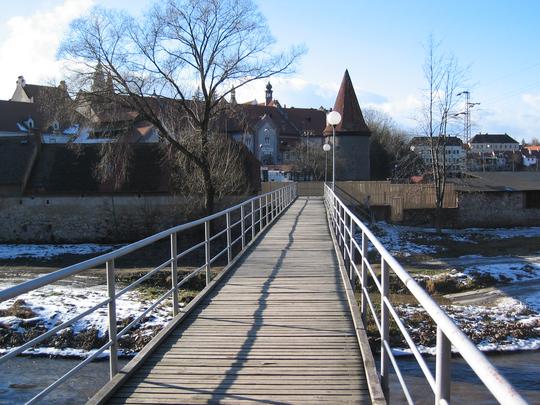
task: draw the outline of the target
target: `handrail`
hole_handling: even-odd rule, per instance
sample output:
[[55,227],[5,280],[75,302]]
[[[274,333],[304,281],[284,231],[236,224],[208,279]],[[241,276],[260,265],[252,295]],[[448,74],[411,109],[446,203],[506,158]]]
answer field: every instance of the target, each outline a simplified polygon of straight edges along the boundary
[[[227,252],[226,258],[227,266],[247,250],[247,241],[252,242],[296,199],[297,193],[296,182],[267,193],[256,196],[219,212],[160,232],[105,254],[61,269],[0,291],[0,303],[99,266],[106,265],[107,295],[100,303],[69,319],[18,347],[13,348],[0,357],[0,364],[22,353],[102,307],[108,306],[108,331],[109,337],[107,343],[27,402],[32,403],[43,397],[80,369],[106,350],[110,349],[109,362],[111,380],[118,371],[118,340],[149,313],[168,298],[172,296],[172,312],[175,317],[179,312],[178,291],[186,282],[202,271],[206,271],[206,286],[211,282],[211,267],[215,261]],[[120,331],[117,332],[116,299],[169,265],[171,273],[171,287]],[[115,260],[165,238],[170,238],[170,255],[168,259],[116,293],[115,270]],[[195,250],[205,248],[205,263],[179,281],[178,276],[178,260]],[[200,225],[204,225],[204,240],[179,253],[177,243],[177,234]],[[212,256],[211,245],[221,235],[226,241],[226,247]],[[211,235],[211,221],[224,218],[226,223],[224,229]],[[232,224],[231,217],[232,213],[237,213],[240,219]],[[231,231],[238,232],[238,224],[240,236],[233,240]],[[233,246],[236,252],[233,257]]]
[[[331,229],[336,238],[338,248],[348,268],[352,286],[359,280],[361,293],[361,315],[365,323],[369,309],[380,333],[381,343],[380,378],[383,389],[388,400],[389,380],[389,365],[393,366],[408,403],[414,403],[390,347],[389,337],[390,315],[394,320],[404,337],[435,395],[435,404],[450,404],[451,364],[451,350],[452,344],[490,392],[500,403],[520,405],[527,403],[511,384],[507,381],[474,344],[459,328],[447,314],[393,257],[364,223],[358,219],[329,186],[325,184],[324,200],[331,223]],[[428,314],[437,326],[436,361],[436,373],[434,377],[408,333],[404,324],[399,318],[390,300],[389,289],[389,270],[393,271]],[[368,259],[368,243],[369,241],[380,256],[381,264],[380,282],[374,275]],[[368,275],[374,280],[381,295],[380,316],[375,312],[375,308],[368,292]],[[360,254],[361,265],[359,270],[355,260],[356,253]],[[357,229],[361,235],[361,248],[355,238]]]

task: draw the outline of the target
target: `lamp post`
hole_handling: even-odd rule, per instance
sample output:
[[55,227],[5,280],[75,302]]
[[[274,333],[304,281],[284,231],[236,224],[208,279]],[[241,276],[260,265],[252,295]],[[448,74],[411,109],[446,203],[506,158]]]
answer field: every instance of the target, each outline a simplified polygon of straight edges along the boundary
[[339,112],[335,111],[331,111],[331,112],[327,114],[327,123],[332,126],[333,131],[332,140],[332,190],[335,191],[335,148],[335,128],[341,121],[341,116]]
[[331,147],[330,144],[326,143],[323,146],[323,150],[325,153],[325,185],[327,182],[327,152],[330,151]]

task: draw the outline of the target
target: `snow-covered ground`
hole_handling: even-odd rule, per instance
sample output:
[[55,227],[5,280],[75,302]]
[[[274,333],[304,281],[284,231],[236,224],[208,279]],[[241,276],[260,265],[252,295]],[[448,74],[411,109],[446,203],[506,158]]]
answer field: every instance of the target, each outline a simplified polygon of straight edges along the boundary
[[[512,298],[507,297],[494,306],[448,305],[442,307],[454,321],[476,344],[479,349],[486,352],[497,351],[540,350],[540,315],[524,303]],[[409,326],[409,331],[418,345],[420,351],[424,353],[435,354],[435,329],[424,310],[416,305],[403,305],[396,308],[399,314]],[[396,348],[395,354],[410,354],[410,348]]]
[[[421,254],[426,255],[437,253],[445,250],[441,244],[446,240],[457,242],[464,242],[473,244],[477,244],[485,241],[518,238],[529,238],[540,237],[540,227],[493,228],[485,229],[476,228],[456,229],[442,229],[441,234],[437,233],[435,228],[405,226],[391,224],[381,221],[376,223],[375,232],[377,236],[389,252],[397,256],[407,257],[413,255]],[[437,244],[432,244],[433,241],[437,241]]]
[[[18,298],[24,301],[24,307],[29,308],[35,316],[25,319],[15,316],[0,316],[0,329],[4,328],[16,333],[23,333],[28,329],[36,326],[48,329],[68,320],[105,300],[107,296],[106,286],[83,287],[85,288],[56,285],[41,288]],[[141,297],[139,293],[135,291],[126,293],[117,299],[116,304],[117,317],[118,321],[127,324],[126,320],[131,320],[146,309],[152,303]],[[71,326],[74,335],[90,330],[97,330],[97,337],[103,337],[107,330],[107,304],[78,321]],[[166,299],[163,304],[150,313],[138,333],[152,333],[152,328],[165,325],[171,318],[171,303]],[[45,346],[26,351],[30,354],[72,356],[82,356],[94,352],[72,347],[58,348]],[[0,310],[12,307],[16,300],[12,299],[0,304]],[[10,286],[5,284],[0,284],[0,290]],[[6,348],[0,348],[0,352],[6,352]]]
[[79,255],[102,254],[114,250],[122,245],[81,244],[0,244],[0,260],[6,260],[22,258],[34,258],[46,260],[59,256],[68,254]]
[[[406,258],[415,270],[412,276],[426,285],[427,280],[441,281],[441,288],[451,285],[468,292],[460,293],[466,297],[470,289],[483,284],[490,278],[495,285],[486,290],[487,297],[482,297],[482,293],[474,291],[475,305],[447,305],[443,308],[473,340],[482,351],[540,350],[540,289],[533,286],[540,285],[540,253],[535,253],[531,244],[528,256],[511,254],[516,245],[512,238],[540,238],[540,227],[479,229],[443,229],[440,235],[436,229],[394,225],[379,221],[376,225],[375,232],[384,246],[395,256]],[[423,353],[434,353],[435,348],[433,324],[428,321],[419,307],[405,305],[398,309]],[[461,250],[461,243],[473,245],[478,253],[457,257],[437,258],[442,252],[449,256],[456,255],[453,249]],[[485,256],[481,253],[498,254],[490,246],[491,241],[509,240],[509,250],[504,249],[505,244],[498,243],[501,256]],[[411,353],[407,348],[396,349],[396,354]],[[424,275],[421,271],[422,267],[428,270]],[[454,282],[445,284],[445,279]],[[426,261],[426,256],[434,257]]]

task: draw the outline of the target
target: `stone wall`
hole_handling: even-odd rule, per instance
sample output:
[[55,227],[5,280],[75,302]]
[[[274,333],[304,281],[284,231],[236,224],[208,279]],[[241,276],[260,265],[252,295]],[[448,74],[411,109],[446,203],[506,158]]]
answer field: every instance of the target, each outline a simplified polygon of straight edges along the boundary
[[540,225],[540,209],[531,209],[525,208],[525,192],[461,192],[458,196],[458,203],[459,207],[457,220],[460,226],[496,227],[521,226],[527,226]]
[[[540,209],[533,209],[525,208],[525,192],[459,192],[458,197],[458,209],[443,209],[441,225],[445,227],[465,228],[470,227],[501,227],[524,226],[540,226]],[[405,209],[403,223],[418,226],[433,226],[435,222],[435,209]]]
[[[137,240],[157,232],[201,216],[201,212],[194,211],[195,202],[186,197],[178,196],[109,196],[21,197],[0,198],[0,243],[71,243],[94,242],[127,242]],[[225,198],[216,205],[221,209],[248,198],[247,196],[238,196]]]

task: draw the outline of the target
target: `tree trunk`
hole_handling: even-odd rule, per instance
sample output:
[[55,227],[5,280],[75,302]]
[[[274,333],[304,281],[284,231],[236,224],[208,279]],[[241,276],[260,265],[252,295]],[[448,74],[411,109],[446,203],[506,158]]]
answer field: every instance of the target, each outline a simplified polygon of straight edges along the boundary
[[204,206],[205,214],[210,215],[214,212],[215,194],[215,189],[213,184],[211,180],[210,168],[206,165],[203,169],[204,193]]

